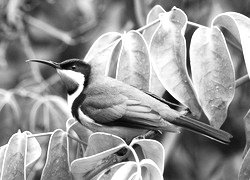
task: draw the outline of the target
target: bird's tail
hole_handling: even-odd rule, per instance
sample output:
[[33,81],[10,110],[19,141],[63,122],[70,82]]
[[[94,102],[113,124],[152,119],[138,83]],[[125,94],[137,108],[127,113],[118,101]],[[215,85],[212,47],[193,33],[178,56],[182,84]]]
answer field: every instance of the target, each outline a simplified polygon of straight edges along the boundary
[[198,121],[189,117],[183,116],[181,116],[177,118],[172,122],[171,123],[189,130],[200,134],[225,144],[230,143],[230,138],[234,137],[232,135],[224,131],[219,129],[215,129],[215,128],[209,125]]

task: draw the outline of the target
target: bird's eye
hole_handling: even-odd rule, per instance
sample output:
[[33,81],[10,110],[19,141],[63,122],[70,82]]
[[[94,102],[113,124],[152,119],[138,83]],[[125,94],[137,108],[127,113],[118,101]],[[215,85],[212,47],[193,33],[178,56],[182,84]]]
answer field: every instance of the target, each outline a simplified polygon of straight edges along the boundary
[[70,67],[72,68],[70,69],[75,70],[76,68],[76,66],[74,65]]

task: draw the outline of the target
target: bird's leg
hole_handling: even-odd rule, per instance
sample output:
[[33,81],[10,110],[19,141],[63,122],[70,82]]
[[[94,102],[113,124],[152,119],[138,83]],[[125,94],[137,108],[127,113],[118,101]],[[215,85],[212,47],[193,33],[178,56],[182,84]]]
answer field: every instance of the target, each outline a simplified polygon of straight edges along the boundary
[[157,135],[161,135],[163,133],[159,130],[151,130],[146,133],[146,134],[135,137],[138,139],[151,139],[157,136]]

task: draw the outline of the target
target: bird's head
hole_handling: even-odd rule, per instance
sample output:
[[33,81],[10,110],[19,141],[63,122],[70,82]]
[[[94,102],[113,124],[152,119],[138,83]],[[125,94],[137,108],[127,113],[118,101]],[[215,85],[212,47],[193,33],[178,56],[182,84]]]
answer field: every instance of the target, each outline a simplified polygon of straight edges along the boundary
[[79,59],[74,59],[66,60],[60,63],[56,63],[56,62],[38,59],[33,59],[25,61],[28,62],[37,62],[49,65],[50,66],[55,68],[60,76],[66,87],[68,94],[70,95],[76,92],[77,90],[80,86],[83,88],[87,86],[90,73],[91,69],[90,65]]

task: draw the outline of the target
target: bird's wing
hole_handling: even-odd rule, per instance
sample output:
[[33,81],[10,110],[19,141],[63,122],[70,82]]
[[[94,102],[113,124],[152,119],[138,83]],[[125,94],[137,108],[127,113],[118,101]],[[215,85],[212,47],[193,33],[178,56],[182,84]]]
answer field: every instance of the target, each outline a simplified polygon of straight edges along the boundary
[[109,97],[113,95],[106,94],[105,99],[102,99],[102,97],[94,96],[85,99],[82,106],[81,105],[81,110],[88,116],[93,119],[99,124],[114,125],[120,125],[138,127],[144,128],[148,127],[155,128],[159,126],[160,121],[164,121],[157,111],[152,110],[149,106],[141,104],[140,100],[135,100],[129,99],[125,96],[121,94],[118,95],[117,93],[115,97]]

